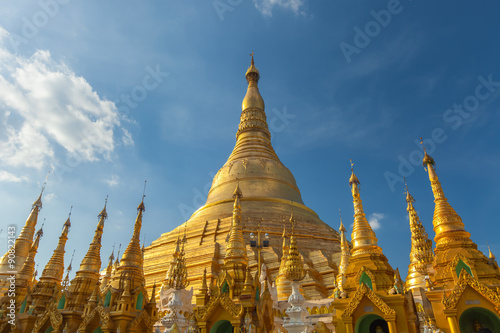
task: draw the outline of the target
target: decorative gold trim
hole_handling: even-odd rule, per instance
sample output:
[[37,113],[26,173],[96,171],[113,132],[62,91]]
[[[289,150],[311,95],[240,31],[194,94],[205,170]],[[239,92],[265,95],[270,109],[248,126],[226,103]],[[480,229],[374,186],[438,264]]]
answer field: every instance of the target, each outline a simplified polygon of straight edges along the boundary
[[63,319],[63,318],[61,314],[57,309],[57,303],[54,303],[45,311],[43,316],[37,318],[33,330],[37,333],[47,321],[48,319],[50,322],[50,324],[54,330],[54,331],[58,331],[59,328],[62,323]]
[[201,309],[200,309],[196,315],[197,321],[207,321],[212,312],[216,309],[218,305],[222,306],[232,317],[239,317],[243,313],[242,309],[243,307],[240,303],[239,305],[233,302],[229,297],[227,293],[222,293],[216,297],[212,297],[208,303]]
[[91,311],[84,319],[80,325],[77,331],[79,332],[81,331],[85,331],[88,325],[95,316],[98,315],[101,323],[101,328],[110,328],[109,308],[104,309],[102,305],[99,305]]
[[459,302],[467,286],[469,286],[477,292],[482,296],[495,305],[495,307],[500,307],[500,295],[489,288],[484,284],[480,282],[462,269],[458,280],[454,288],[449,296],[444,296],[442,302],[445,309],[456,309]]
[[468,258],[463,255],[462,253],[458,253],[454,258],[448,265],[447,268],[453,269],[454,271],[459,261],[462,260],[465,264],[469,266],[471,270],[475,268],[474,266],[474,262]]
[[362,266],[360,270],[358,272],[355,277],[356,283],[359,283],[359,281],[364,271],[366,273],[371,280],[373,285],[376,283],[375,276],[369,269],[364,266]]
[[363,297],[365,296],[379,309],[386,315],[396,315],[396,311],[388,306],[382,299],[363,283],[359,287],[351,300],[348,304],[346,308],[341,316],[343,320],[348,319],[346,318],[351,317],[354,312],[359,305]]

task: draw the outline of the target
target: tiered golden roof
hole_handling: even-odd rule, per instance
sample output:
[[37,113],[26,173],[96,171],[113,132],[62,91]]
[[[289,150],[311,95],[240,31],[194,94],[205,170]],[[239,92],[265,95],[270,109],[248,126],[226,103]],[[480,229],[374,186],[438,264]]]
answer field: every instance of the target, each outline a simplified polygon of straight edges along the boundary
[[41,227],[37,232],[29,253],[21,269],[18,273],[16,277],[16,305],[19,307],[24,298],[33,287],[33,279],[35,271],[35,258],[39,245],[40,240],[43,235],[43,230]]
[[346,271],[349,261],[350,256],[351,256],[349,243],[346,234],[346,230],[343,224],[342,219],[340,219],[340,225],[339,229],[341,236],[341,259],[338,272],[337,278],[336,280],[339,290],[344,291],[344,283]]
[[353,229],[351,237],[352,248],[350,252],[350,256],[348,265],[346,269],[346,282],[343,289],[348,293],[357,290],[360,282],[354,278],[362,271],[370,271],[374,278],[373,284],[376,284],[378,290],[389,290],[393,285],[393,280],[394,272],[387,259],[378,245],[376,236],[369,223],[365,215],[359,189],[360,182],[353,170],[351,161],[351,175],[349,181],[352,193],[354,210],[354,218]]
[[290,219],[292,226],[292,231],[290,237],[290,244],[288,254],[286,259],[285,268],[285,275],[288,280],[293,281],[300,281],[304,278],[306,273],[304,267],[299,251],[294,231],[295,227],[295,221],[292,212]]
[[432,264],[433,258],[432,241],[430,240],[421,222],[413,205],[414,199],[411,195],[406,185],[406,193],[407,211],[409,215],[409,222],[411,233],[411,242],[410,263],[405,285],[407,289],[422,288],[426,287],[424,278],[429,274],[428,267]]
[[470,271],[479,281],[488,285],[500,285],[500,274],[494,266],[489,264],[487,258],[484,254],[477,250],[477,246],[470,238],[470,233],[466,231],[461,218],[448,202],[437,175],[435,167],[435,161],[427,153],[424,145],[424,154],[423,165],[426,169],[428,173],[434,197],[435,206],[433,218],[433,223],[435,234],[434,242],[436,243],[435,252],[434,268],[436,272],[434,276],[434,286],[438,289],[450,289],[454,284],[460,272],[453,272],[460,262],[469,267]]
[[240,200],[243,196],[238,184],[233,194],[234,201],[232,222],[229,234],[229,239],[226,248],[224,260],[224,268],[232,278],[235,284],[234,287],[233,295],[237,296],[241,293],[245,279],[245,273],[248,266],[248,260],[246,246],[243,236],[241,223],[242,219],[242,216]]
[[104,207],[98,215],[98,221],[92,242],[90,244],[87,252],[80,264],[80,268],[76,273],[75,278],[71,281],[70,292],[70,296],[67,301],[66,309],[69,311],[75,311],[81,314],[84,309],[84,304],[80,301],[83,299],[87,299],[95,288],[99,281],[100,275],[101,259],[101,255],[100,251],[101,247],[101,243],[105,221],[107,219],[108,215],[106,211],[107,201],[107,197],[106,199]]
[[22,267],[32,247],[34,235],[39,213],[42,207],[42,197],[45,186],[45,182],[40,193],[40,194],[33,204],[30,214],[17,238],[16,238],[14,246],[15,250],[15,267],[13,268],[9,262],[9,252],[7,251],[0,260],[0,295],[5,291],[2,287],[2,281],[9,276],[8,271],[19,271]]
[[125,251],[124,252],[114,275],[112,284],[114,288],[121,289],[123,285],[123,280],[131,282],[131,287],[134,288],[144,283],[143,264],[143,257],[140,244],[140,233],[142,225],[142,218],[145,210],[144,199],[145,195],[143,195],[141,202],[137,208],[137,216],[134,225],[133,235]]
[[65,246],[68,239],[68,235],[71,224],[69,216],[63,225],[63,229],[56,248],[54,251],[52,256],[42,272],[42,274],[40,278],[40,282],[53,282],[57,284],[60,284],[62,280],[65,268],[64,265],[64,260]]
[[[170,267],[165,280],[164,283],[165,288],[178,290],[185,289],[189,285],[189,281],[187,279],[187,270],[184,255],[184,245],[186,241],[185,235],[182,240],[178,239],[176,249],[172,256],[172,259],[170,263]],[[181,247],[178,246],[182,243]]]

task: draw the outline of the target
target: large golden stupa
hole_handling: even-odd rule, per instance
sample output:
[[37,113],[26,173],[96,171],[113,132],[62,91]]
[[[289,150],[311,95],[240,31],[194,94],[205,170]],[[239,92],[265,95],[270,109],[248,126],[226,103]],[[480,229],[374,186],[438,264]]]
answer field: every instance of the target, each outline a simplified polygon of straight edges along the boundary
[[[213,279],[222,271],[225,252],[233,210],[233,193],[238,184],[241,191],[241,204],[244,238],[247,244],[247,255],[252,272],[256,273],[258,266],[258,247],[250,248],[250,232],[256,234],[260,229],[262,237],[268,232],[270,246],[261,248],[261,263],[265,263],[267,275],[274,281],[279,274],[282,251],[282,236],[284,227],[290,230],[289,220],[292,213],[295,220],[295,235],[307,273],[302,285],[306,297],[311,298],[327,297],[333,293],[340,255],[340,238],[339,233],[322,221],[315,212],[304,204],[294,177],[288,168],[280,161],[271,144],[271,137],[266,120],[265,105],[258,88],[259,72],[252,57],[251,65],[246,72],[248,87],[242,103],[242,111],[234,148],[227,161],[214,177],[205,205],[195,211],[187,222],[186,235],[186,260],[190,284],[196,291],[201,285],[204,269],[207,268],[207,279]],[[184,233],[184,223],[173,230],[163,234],[149,246],[145,250],[144,270],[148,288],[152,288],[154,281],[163,281],[166,275],[171,255],[174,251],[179,234]]]

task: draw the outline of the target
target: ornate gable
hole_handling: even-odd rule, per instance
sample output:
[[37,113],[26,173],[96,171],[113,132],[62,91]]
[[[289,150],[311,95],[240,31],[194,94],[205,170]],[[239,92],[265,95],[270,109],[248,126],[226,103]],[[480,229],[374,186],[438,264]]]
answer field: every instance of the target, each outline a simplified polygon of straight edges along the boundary
[[218,306],[221,306],[225,310],[233,317],[238,317],[243,314],[243,308],[241,304],[239,305],[233,302],[229,297],[227,293],[222,293],[215,297],[212,297],[208,303],[203,308],[199,310],[196,316],[199,321],[207,321],[209,317]]
[[454,288],[449,296],[445,296],[442,301],[445,309],[455,309],[457,306],[467,286],[471,287],[473,289],[485,298],[491,302],[497,307],[500,307],[500,295],[489,288],[484,284],[480,282],[469,274],[463,269],[460,274],[459,278]]
[[345,319],[351,316],[359,305],[361,301],[365,296],[382,311],[385,315],[396,315],[396,310],[392,309],[376,294],[368,287],[364,284],[361,284],[351,300],[348,304],[346,308],[341,317]]
[[95,308],[86,316],[84,318],[78,330],[79,331],[85,331],[85,330],[92,320],[97,316],[98,316],[101,323],[101,328],[110,328],[112,323],[112,320],[110,320],[109,312],[109,308],[105,308],[100,304]]
[[37,319],[34,326],[33,331],[37,332],[40,331],[47,321],[49,321],[54,331],[57,331],[61,325],[63,320],[62,314],[58,311],[57,307],[57,303],[52,303],[46,310],[43,315],[43,316],[37,318]]

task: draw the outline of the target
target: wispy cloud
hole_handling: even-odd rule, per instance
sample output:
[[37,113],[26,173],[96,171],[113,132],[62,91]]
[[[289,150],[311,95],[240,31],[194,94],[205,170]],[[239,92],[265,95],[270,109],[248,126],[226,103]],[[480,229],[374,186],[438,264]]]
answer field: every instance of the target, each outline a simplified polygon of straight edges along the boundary
[[13,182],[17,183],[24,182],[28,182],[29,180],[27,177],[23,176],[19,177],[14,174],[4,170],[0,170],[0,182]]
[[377,230],[381,228],[381,224],[380,222],[385,216],[385,214],[381,213],[373,213],[369,216],[368,221],[373,230]]
[[107,179],[106,182],[110,187],[113,187],[119,185],[119,181],[120,179],[118,175],[113,174],[110,179]]
[[305,13],[301,8],[304,4],[304,0],[254,0],[255,7],[261,12],[264,16],[271,17],[273,9],[276,7],[291,11],[296,15],[304,15]]
[[[11,166],[25,166],[39,169],[55,158],[59,147],[85,161],[95,161],[102,157],[109,159],[116,146],[114,135],[115,129],[121,127],[118,113],[114,103],[101,98],[84,78],[75,74],[66,64],[54,60],[48,51],[38,51],[30,57],[25,57],[11,53],[3,46],[8,33],[0,27],[0,100],[0,109],[5,115],[0,125],[0,132],[6,133],[0,140],[0,159],[3,164]],[[134,143],[130,134],[124,129],[122,140],[126,146]]]

